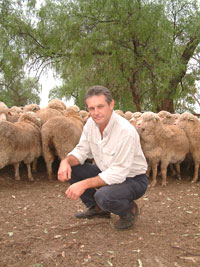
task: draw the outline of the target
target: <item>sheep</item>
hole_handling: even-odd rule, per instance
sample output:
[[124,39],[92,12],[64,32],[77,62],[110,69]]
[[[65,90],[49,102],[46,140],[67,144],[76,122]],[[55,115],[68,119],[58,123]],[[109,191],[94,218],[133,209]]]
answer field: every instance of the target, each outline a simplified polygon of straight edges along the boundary
[[20,115],[18,122],[12,123],[5,121],[0,121],[0,169],[8,165],[13,164],[15,171],[15,180],[20,180],[19,166],[22,161],[26,164],[28,171],[28,177],[29,181],[33,181],[31,169],[31,163],[41,155],[42,149],[41,144],[40,123],[35,113],[30,112]]
[[140,112],[135,112],[132,114],[132,118],[135,118],[136,120],[136,121],[141,117],[142,113]]
[[121,116],[125,118],[125,115],[123,111],[121,110],[115,110],[116,113]]
[[198,119],[195,115],[193,115],[188,112],[184,112],[184,113],[180,115],[177,122],[177,126],[184,130],[189,140],[189,147],[190,155],[191,155],[194,162],[194,173],[193,178],[191,182],[193,183],[197,181],[198,179],[198,175],[200,160],[200,123]]
[[20,114],[21,113],[11,112],[10,111],[8,112],[7,121],[8,121],[12,123],[17,122],[19,118],[22,113]]
[[24,106],[24,111],[26,112],[30,111],[37,112],[39,109],[40,111],[40,106],[36,104],[28,104]]
[[83,119],[84,123],[85,124],[90,116],[89,112],[85,110],[80,110],[79,113],[80,117]]
[[131,111],[126,111],[124,115],[125,115],[125,117],[129,122],[132,118],[133,114]]
[[47,106],[48,108],[52,108],[57,110],[60,111],[66,110],[66,104],[65,106],[64,102],[59,99],[54,99],[50,100]]
[[70,106],[69,106],[65,109],[69,110],[73,110],[78,113],[79,113],[80,109],[77,105],[72,105]]
[[180,170],[180,164],[185,158],[185,157],[189,151],[189,142],[187,137],[184,131],[178,127],[174,125],[163,125],[158,115],[152,112],[146,112],[141,115],[140,119],[137,123],[136,126],[140,136],[142,148],[147,159],[148,163],[148,169],[147,174],[149,175],[150,170],[152,166],[152,181],[151,186],[155,186],[156,184],[157,168],[160,161],[161,165],[162,186],[166,186],[166,178],[167,168],[170,163],[176,164],[176,169],[178,174],[178,178],[181,179]]
[[[135,118],[134,117],[129,120],[129,121],[131,125],[132,125],[136,128],[136,124],[137,122]],[[136,130],[137,130],[138,129],[136,129]]]
[[80,116],[76,113],[71,111],[70,112],[66,112],[64,116],[57,116],[50,119],[43,125],[41,130],[42,142],[42,146],[43,156],[45,161],[48,174],[48,177],[51,181],[52,177],[52,165],[54,161],[55,156],[57,155],[59,160],[64,159],[69,152],[74,148],[79,141],[82,132],[83,126],[83,121]]
[[11,112],[17,113],[18,114],[22,114],[23,112],[23,107],[13,106],[8,110]]
[[53,108],[45,107],[46,108],[42,108],[36,112],[37,115],[41,122],[41,126],[42,125],[46,122],[51,118],[53,117],[62,115],[61,111],[58,110]]
[[169,112],[167,111],[163,110],[159,112],[158,111],[158,116],[160,117],[163,124],[171,125],[174,124],[175,120],[175,116]]
[[7,105],[3,102],[0,101],[0,120],[7,120],[8,112],[9,109],[8,109]]

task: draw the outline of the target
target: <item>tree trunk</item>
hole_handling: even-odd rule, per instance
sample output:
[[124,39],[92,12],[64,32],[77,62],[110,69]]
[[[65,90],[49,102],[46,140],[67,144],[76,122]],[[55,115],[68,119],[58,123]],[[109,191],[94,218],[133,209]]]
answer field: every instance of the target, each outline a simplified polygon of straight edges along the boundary
[[157,112],[162,111],[160,110],[165,110],[171,113],[174,113],[174,106],[173,99],[165,98],[166,99],[162,100],[160,107],[157,107]]

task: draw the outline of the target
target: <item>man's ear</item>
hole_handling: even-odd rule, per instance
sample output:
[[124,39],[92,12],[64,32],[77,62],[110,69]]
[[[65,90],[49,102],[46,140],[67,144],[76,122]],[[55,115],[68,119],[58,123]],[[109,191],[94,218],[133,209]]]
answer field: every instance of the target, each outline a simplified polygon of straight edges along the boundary
[[115,104],[114,100],[113,98],[110,104],[110,108],[111,107],[113,111],[114,108],[114,102]]

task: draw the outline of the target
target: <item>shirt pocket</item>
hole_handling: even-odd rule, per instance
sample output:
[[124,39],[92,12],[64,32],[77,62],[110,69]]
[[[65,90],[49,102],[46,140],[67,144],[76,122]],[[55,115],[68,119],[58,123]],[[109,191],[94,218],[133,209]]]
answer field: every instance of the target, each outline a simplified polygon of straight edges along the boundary
[[115,148],[110,148],[106,147],[104,148],[103,148],[102,152],[103,160],[104,164],[108,167],[106,168],[110,167],[111,163],[112,164],[116,153]]

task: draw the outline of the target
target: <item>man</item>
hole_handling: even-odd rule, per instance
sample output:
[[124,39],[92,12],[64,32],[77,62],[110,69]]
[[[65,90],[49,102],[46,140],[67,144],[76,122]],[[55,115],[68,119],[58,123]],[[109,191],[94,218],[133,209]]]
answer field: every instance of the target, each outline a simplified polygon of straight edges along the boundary
[[[88,209],[84,212],[80,212],[76,214],[76,218],[86,218],[101,217],[110,218],[110,212],[119,215],[119,219],[114,226],[118,229],[122,230],[130,228],[133,224],[138,211],[137,205],[134,201],[142,196],[146,191],[148,184],[148,180],[146,175],[147,163],[141,148],[139,136],[134,127],[125,119],[113,111],[114,105],[114,101],[109,90],[102,86],[97,85],[89,88],[86,94],[85,101],[90,117],[84,127],[83,132],[78,145],[67,155],[66,159],[62,160],[58,172],[58,179],[63,182],[69,179],[70,185],[66,191],[67,198],[78,200],[79,196]],[[95,165],[84,161],[89,158],[94,158]]]

